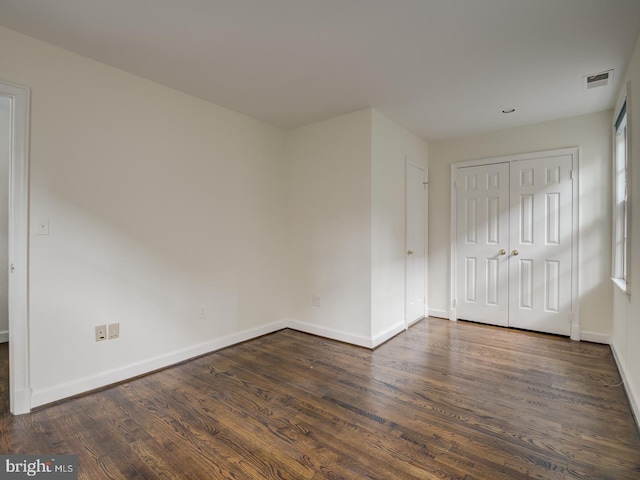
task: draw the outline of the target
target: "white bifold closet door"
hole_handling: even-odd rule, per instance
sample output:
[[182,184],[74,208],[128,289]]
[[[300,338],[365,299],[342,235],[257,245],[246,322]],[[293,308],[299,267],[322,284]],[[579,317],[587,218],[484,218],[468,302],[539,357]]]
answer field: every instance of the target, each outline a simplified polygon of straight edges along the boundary
[[458,318],[486,323],[564,335],[571,334],[572,204],[573,197],[571,176],[572,158],[569,154],[551,157],[459,168],[457,182],[456,240],[457,244],[457,296],[456,314]]

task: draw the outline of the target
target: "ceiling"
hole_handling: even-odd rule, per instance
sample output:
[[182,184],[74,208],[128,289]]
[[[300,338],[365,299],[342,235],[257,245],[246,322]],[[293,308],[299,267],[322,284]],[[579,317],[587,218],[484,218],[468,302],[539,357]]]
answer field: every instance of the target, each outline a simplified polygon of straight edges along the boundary
[[[286,129],[293,128],[371,106],[430,141],[600,111],[613,107],[620,81],[640,31],[640,0],[46,0],[0,0],[0,24],[6,27]],[[583,76],[615,68],[614,81],[609,86],[587,90],[583,89]],[[502,114],[506,108],[516,108],[514,113]]]

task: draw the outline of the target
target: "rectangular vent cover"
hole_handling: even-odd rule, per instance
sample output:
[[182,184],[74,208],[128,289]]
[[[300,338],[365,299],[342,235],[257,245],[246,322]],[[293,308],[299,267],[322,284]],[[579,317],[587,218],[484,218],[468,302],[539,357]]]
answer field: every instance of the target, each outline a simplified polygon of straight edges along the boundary
[[583,77],[583,88],[587,90],[608,85],[613,78],[613,70],[609,70],[607,71],[589,75]]

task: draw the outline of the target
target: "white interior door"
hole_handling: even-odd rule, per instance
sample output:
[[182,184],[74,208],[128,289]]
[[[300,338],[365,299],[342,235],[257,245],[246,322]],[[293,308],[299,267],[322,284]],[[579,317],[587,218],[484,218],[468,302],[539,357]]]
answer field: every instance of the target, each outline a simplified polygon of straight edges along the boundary
[[554,157],[511,162],[511,190],[510,281],[510,294],[511,302],[509,324],[513,327],[570,336],[571,324],[572,206],[572,181],[571,176],[572,158],[569,154]]
[[458,169],[457,185],[458,198],[457,227],[457,316],[462,319],[504,326],[509,326],[508,297],[509,286],[508,269],[509,227],[509,163],[500,163],[489,165],[467,167]]
[[457,168],[456,185],[456,318],[563,335],[571,335],[573,242],[573,182],[572,178],[573,156],[568,154],[508,161],[486,165],[462,167]]
[[405,320],[408,325],[424,317],[426,312],[426,201],[425,168],[407,162],[406,173],[406,259],[405,267],[406,283],[406,295]]

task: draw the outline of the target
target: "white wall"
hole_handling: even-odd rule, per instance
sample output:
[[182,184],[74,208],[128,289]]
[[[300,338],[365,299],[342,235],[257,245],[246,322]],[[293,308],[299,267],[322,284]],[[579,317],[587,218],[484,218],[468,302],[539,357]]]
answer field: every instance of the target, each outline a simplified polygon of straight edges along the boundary
[[[630,294],[629,298],[615,286],[610,287],[613,291],[614,298],[613,331],[612,347],[625,382],[625,386],[637,421],[640,427],[640,200],[640,38],[639,38],[627,69],[625,81],[628,85],[628,101],[627,110],[630,172],[631,176],[631,216],[630,220],[631,236]],[[610,125],[614,120],[610,117]]]
[[415,164],[427,167],[428,163],[427,145],[425,141],[396,123],[376,110],[373,110],[372,121],[372,217],[371,232],[372,278],[371,282],[372,300],[372,314],[371,323],[373,343],[377,344],[405,327],[405,261],[406,257],[405,222],[406,195],[405,191],[406,159]]
[[[0,54],[3,80],[31,87],[30,217],[33,225],[30,240],[30,307],[31,377],[34,406],[143,372],[236,341],[284,326],[287,309],[284,266],[290,260],[285,248],[285,166],[282,158],[284,131],[132,75],[0,27]],[[120,339],[95,343],[94,325],[120,321]],[[50,218],[50,235],[34,235],[34,223],[42,217]]]
[[[369,347],[377,345],[404,329],[405,301],[404,284],[405,240],[405,157],[427,167],[427,147],[424,141],[374,109],[367,109],[293,130],[287,134],[286,147],[289,164],[290,257],[292,261],[290,322],[294,328]],[[311,305],[313,295],[321,296],[321,307]]]
[[[372,331],[385,333],[404,316],[404,292],[397,287],[390,293],[384,286],[396,278],[403,285],[399,261],[404,249],[404,157],[426,164],[426,143],[371,108],[286,133],[274,127],[0,27],[0,56],[3,60],[2,80],[31,87],[29,317],[32,407],[98,387],[287,326],[371,347]],[[120,322],[120,339],[94,342],[94,326]],[[37,236],[35,225],[48,218],[51,233]],[[321,307],[312,307],[312,294],[321,297]],[[381,308],[372,323],[372,308]]]
[[429,197],[429,291],[431,315],[448,317],[449,305],[450,218],[450,166],[453,162],[576,146],[580,147],[580,179],[579,252],[580,266],[579,277],[580,321],[583,338],[594,341],[609,342],[612,328],[611,322],[612,298],[610,284],[611,242],[611,173],[610,169],[611,147],[610,132],[612,111],[598,113],[487,133],[438,143],[429,143],[430,188]]
[[8,341],[8,232],[8,198],[10,153],[10,98],[0,96],[0,272],[4,272],[0,276],[0,342],[4,342]]
[[[372,110],[366,109],[287,132],[286,155],[288,161],[290,245],[287,260],[291,265],[289,317],[295,328],[362,345],[369,345],[371,336],[371,123]],[[321,296],[321,307],[312,306],[312,295]]]

